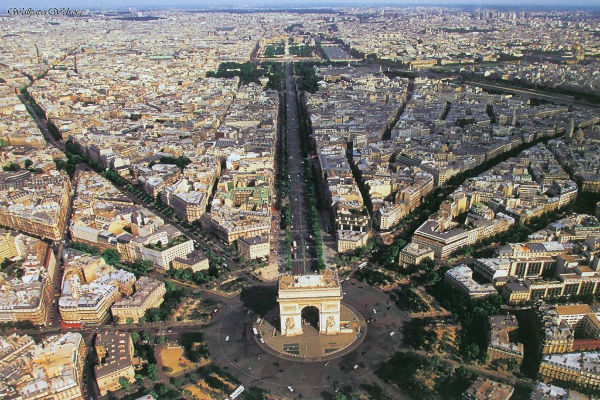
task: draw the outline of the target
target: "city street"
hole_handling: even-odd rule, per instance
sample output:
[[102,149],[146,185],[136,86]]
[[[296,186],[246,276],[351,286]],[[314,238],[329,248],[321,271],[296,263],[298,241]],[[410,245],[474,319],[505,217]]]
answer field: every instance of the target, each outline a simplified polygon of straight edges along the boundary
[[298,117],[298,106],[295,85],[295,79],[293,75],[293,67],[292,63],[286,63],[286,108],[287,124],[286,128],[288,161],[289,167],[290,190],[289,199],[291,214],[291,226],[289,227],[292,239],[293,248],[291,249],[292,257],[292,273],[297,274],[305,274],[318,269],[318,264],[312,228],[312,220],[310,212],[310,204],[307,189],[307,185],[302,157],[300,131]]

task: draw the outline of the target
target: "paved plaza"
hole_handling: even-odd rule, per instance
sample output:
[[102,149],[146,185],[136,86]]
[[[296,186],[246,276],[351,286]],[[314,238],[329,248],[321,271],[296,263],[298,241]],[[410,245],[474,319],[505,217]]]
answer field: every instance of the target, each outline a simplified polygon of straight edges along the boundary
[[343,333],[332,335],[320,334],[316,328],[307,321],[303,321],[302,326],[303,334],[299,336],[282,336],[279,325],[279,314],[274,311],[270,313],[255,326],[259,334],[256,338],[263,349],[271,354],[291,360],[309,362],[326,360],[338,357],[356,348],[365,337],[367,326],[365,319],[345,305],[341,306],[341,324]]
[[[244,305],[239,298],[227,299],[224,306],[204,329],[206,343],[209,347],[212,360],[220,366],[228,368],[246,386],[261,386],[273,394],[292,399],[320,399],[322,391],[332,391],[334,387],[347,385],[358,388],[359,384],[376,382],[386,387],[373,373],[380,363],[402,346],[402,326],[409,317],[407,313],[398,310],[389,304],[389,298],[385,293],[352,279],[341,284],[344,294],[343,304],[362,316],[372,318],[365,333],[350,346],[336,354],[333,358],[322,361],[304,362],[283,355],[262,344],[252,330],[260,316]],[[396,391],[387,391],[390,398],[407,398]],[[252,297],[260,296],[260,291],[252,292]],[[271,306],[273,310],[277,307],[274,297]],[[293,392],[289,391],[288,386],[294,388]],[[263,284],[265,288],[275,289]]]

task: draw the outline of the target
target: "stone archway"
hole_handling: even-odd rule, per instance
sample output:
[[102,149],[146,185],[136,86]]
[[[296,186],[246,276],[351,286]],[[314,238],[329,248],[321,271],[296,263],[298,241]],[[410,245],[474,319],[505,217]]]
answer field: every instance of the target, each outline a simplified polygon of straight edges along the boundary
[[319,326],[320,312],[318,308],[314,306],[307,306],[302,309],[301,314],[303,325],[303,333],[304,331],[304,326],[308,325],[311,326],[318,331],[320,331]]
[[323,275],[280,276],[278,297],[280,316],[281,335],[286,336],[297,336],[303,334],[303,310],[310,307],[317,308],[317,329],[319,333],[331,335],[340,333],[340,315],[342,294],[340,284],[336,274],[326,270]]

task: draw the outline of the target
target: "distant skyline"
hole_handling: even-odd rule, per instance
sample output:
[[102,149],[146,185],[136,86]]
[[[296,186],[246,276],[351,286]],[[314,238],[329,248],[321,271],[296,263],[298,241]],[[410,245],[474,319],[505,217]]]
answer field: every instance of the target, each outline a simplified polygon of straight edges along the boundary
[[75,9],[125,9],[130,7],[143,8],[259,8],[267,7],[274,8],[327,7],[339,7],[350,6],[354,7],[385,6],[411,6],[418,5],[441,6],[496,7],[505,8],[509,7],[522,8],[530,7],[535,8],[589,8],[600,9],[600,0],[575,0],[571,1],[559,0],[493,0],[489,1],[475,0],[404,0],[400,1],[384,0],[298,0],[291,1],[271,0],[216,0],[202,1],[180,0],[33,0],[0,0],[0,13],[6,13],[9,7],[23,7],[37,9],[41,9],[53,7],[69,7]]

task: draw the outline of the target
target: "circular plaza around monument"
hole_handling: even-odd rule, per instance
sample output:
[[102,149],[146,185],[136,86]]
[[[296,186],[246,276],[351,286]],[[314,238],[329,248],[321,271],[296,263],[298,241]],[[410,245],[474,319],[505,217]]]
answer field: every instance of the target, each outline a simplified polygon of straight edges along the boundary
[[291,336],[281,335],[279,311],[274,310],[265,317],[254,324],[257,333],[255,338],[258,344],[267,352],[273,355],[293,361],[308,362],[324,361],[343,356],[358,347],[366,335],[367,325],[365,319],[348,305],[341,304],[340,315],[341,328],[339,333],[331,334],[320,333],[318,325],[308,309],[312,306],[304,307],[306,318],[302,318],[302,333]]
[[[293,331],[296,326],[289,325],[290,336],[281,335],[280,309],[282,297],[276,286],[260,284],[246,288],[239,297],[224,300],[224,304],[205,329],[205,340],[214,363],[229,368],[245,387],[260,385],[273,394],[290,398],[290,386],[295,399],[300,392],[304,398],[314,399],[320,398],[323,391],[331,390],[334,383],[339,387],[343,385],[359,385],[367,380],[376,379],[373,375],[382,360],[402,347],[401,329],[409,315],[393,309],[386,294],[354,279],[349,279],[339,283],[341,292],[319,305],[326,310],[321,317],[315,304],[314,291],[310,296],[312,305],[303,305],[304,300],[298,301],[298,308],[284,312],[284,318],[294,318],[296,310],[300,314],[302,335],[295,335]],[[328,318],[334,309],[326,303],[339,295],[340,308],[340,335],[320,333],[319,321],[324,319],[326,331]],[[352,321],[355,328],[356,336],[344,338],[344,330],[350,325],[345,321]],[[298,284],[307,283],[314,278],[300,278]],[[349,312],[353,313],[359,322],[353,319]],[[297,275],[283,281],[301,277]]]
[[336,273],[326,270],[323,274],[307,275],[286,275],[279,278],[277,301],[279,308],[268,313],[264,318],[257,320],[253,327],[255,338],[261,346],[270,353],[287,359],[307,362],[327,360],[345,354],[360,344],[366,332],[366,322],[358,312],[343,304],[341,286]]

